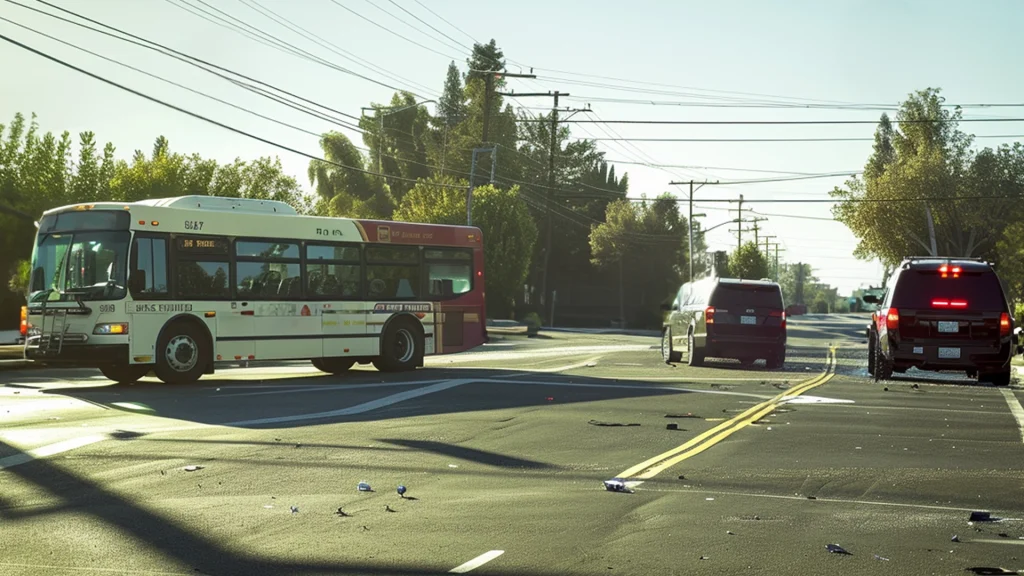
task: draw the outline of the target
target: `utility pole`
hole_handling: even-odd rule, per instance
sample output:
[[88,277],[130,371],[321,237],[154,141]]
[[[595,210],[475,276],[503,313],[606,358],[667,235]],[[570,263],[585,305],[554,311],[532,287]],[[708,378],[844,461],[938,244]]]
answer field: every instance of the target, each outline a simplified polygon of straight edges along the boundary
[[780,244],[776,242],[771,244],[774,246],[775,257],[774,266],[774,278],[775,282],[779,282],[779,272],[780,262],[779,260]]
[[795,292],[794,297],[796,301],[795,304],[803,304],[803,283],[804,281],[803,264],[798,262],[797,267],[797,272],[795,286]]
[[754,243],[756,248],[759,244],[759,237],[758,235],[759,231],[759,227],[758,223],[762,221],[766,221],[768,218],[755,218],[748,221],[753,223]]
[[[738,247],[742,247],[742,231],[743,233],[742,224],[745,222],[755,222],[756,224],[757,219],[747,220],[742,219],[744,210],[743,206],[744,198],[742,194],[739,197],[737,209],[730,209],[730,212],[734,210],[738,212],[736,220],[739,224],[737,232],[738,234]],[[750,211],[748,207],[747,211]]]
[[[553,104],[550,130],[551,134],[548,168],[548,190],[545,203],[546,220],[545,243],[541,284],[541,305],[545,302],[549,280],[549,269],[552,237],[552,199],[557,188],[555,165],[556,156],[559,151],[558,140],[558,105],[560,96],[571,96],[565,92],[555,91],[544,93],[495,92],[499,95],[521,97],[553,97]],[[566,117],[566,121],[578,112],[591,112],[589,105],[582,109],[565,109],[570,114]],[[504,74],[509,77],[536,77],[531,75]]]
[[[712,182],[705,181],[701,183],[695,188],[695,181],[689,180],[688,213],[688,229],[689,239],[688,243],[689,249],[689,273],[688,280],[692,283],[694,274],[693,253],[693,248],[694,238],[693,233],[694,215],[693,211],[694,205],[694,193],[705,185],[712,184],[718,184],[718,181]],[[686,182],[678,182],[672,181],[668,185],[679,185],[686,184]]]
[[765,235],[761,237],[764,239],[765,255],[766,260],[770,259],[769,248],[769,239],[773,239],[777,237],[774,235]]

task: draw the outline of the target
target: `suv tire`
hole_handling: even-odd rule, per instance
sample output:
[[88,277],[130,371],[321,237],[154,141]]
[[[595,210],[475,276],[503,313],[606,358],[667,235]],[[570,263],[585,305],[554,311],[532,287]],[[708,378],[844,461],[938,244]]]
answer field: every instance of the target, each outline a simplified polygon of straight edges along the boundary
[[689,366],[697,367],[703,365],[704,361],[704,356],[702,351],[698,351],[696,346],[695,339],[692,329],[688,331],[687,341],[688,345],[687,350],[687,362]]
[[874,335],[869,335],[868,344],[868,356],[867,371],[870,376],[875,376],[877,358],[876,357],[876,348],[877,346]]
[[979,380],[981,381],[988,382],[998,387],[1004,387],[1010,384],[1012,376],[1011,370],[1005,370],[1007,371],[996,372],[983,375]]
[[662,358],[666,364],[670,364],[680,362],[682,358],[682,353],[673,350],[672,341],[672,336],[671,327],[669,326],[663,329],[661,348]]
[[893,368],[892,363],[887,360],[881,350],[880,346],[876,344],[875,349],[875,371],[874,376],[876,381],[887,380],[891,379],[893,374]]
[[785,363],[786,352],[784,347],[782,347],[774,352],[773,355],[766,359],[766,367],[769,369],[779,369],[783,367]]

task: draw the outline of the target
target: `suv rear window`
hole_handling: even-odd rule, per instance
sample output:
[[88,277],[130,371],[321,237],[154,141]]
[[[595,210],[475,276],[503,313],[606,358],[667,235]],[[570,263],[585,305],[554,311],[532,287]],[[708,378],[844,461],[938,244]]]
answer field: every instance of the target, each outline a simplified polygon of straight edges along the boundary
[[765,308],[784,309],[780,289],[776,286],[732,284],[720,283],[714,291],[709,305],[726,309],[738,306],[758,308]]
[[892,304],[895,308],[928,309],[932,308],[932,301],[936,299],[947,300],[966,300],[968,310],[983,311],[1006,311],[1005,299],[998,276],[993,272],[965,273],[959,278],[941,278],[938,271],[908,270],[899,277],[895,289]]

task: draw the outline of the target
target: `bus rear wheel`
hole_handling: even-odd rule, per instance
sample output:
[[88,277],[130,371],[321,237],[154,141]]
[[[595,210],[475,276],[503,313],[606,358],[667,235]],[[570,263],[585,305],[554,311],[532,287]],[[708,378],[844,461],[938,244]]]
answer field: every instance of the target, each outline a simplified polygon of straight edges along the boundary
[[356,361],[350,358],[317,358],[311,360],[314,367],[323,372],[333,374],[337,374],[346,372],[354,365]]
[[373,364],[380,372],[397,372],[414,370],[417,366],[422,364],[422,359],[424,352],[424,347],[422,330],[411,321],[402,319],[393,322],[388,326],[381,339],[381,355],[373,360]]
[[103,376],[119,384],[130,384],[136,382],[147,374],[152,369],[152,365],[130,365],[119,364],[113,365],[100,366],[100,370]]
[[185,321],[176,321],[164,328],[157,342],[157,359],[155,369],[156,376],[162,381],[168,384],[186,384],[196,382],[205,371],[210,361],[211,353],[206,336],[194,323]]

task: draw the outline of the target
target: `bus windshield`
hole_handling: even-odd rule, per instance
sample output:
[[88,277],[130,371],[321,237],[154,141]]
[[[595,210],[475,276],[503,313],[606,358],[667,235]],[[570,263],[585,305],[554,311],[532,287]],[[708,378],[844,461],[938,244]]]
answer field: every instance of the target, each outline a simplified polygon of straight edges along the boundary
[[40,234],[33,255],[31,269],[29,302],[80,300],[117,300],[126,297],[126,281],[129,235],[128,231],[90,231],[84,232]]

